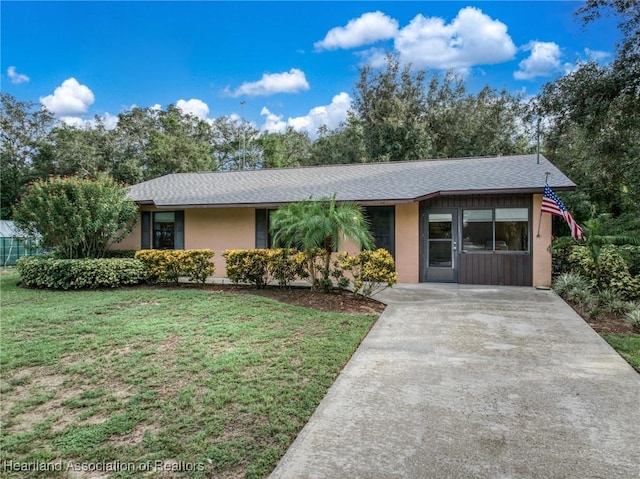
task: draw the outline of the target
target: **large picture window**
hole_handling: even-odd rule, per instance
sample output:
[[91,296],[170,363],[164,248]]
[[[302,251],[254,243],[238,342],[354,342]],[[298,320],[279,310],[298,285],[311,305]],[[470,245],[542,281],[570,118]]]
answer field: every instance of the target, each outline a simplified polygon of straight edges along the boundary
[[462,233],[464,252],[529,252],[529,208],[496,208],[494,209],[485,209],[463,210]]

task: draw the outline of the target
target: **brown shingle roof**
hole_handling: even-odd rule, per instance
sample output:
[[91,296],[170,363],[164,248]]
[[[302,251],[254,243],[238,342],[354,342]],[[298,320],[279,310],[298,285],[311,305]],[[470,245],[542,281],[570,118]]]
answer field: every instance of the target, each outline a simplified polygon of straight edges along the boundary
[[550,172],[549,183],[555,189],[571,189],[576,185],[541,154],[539,165],[534,154],[513,156],[359,164],[221,172],[171,174],[135,185],[130,189],[130,196],[139,203],[147,203],[162,207],[215,206],[265,206],[294,202],[311,197],[318,198],[335,194],[339,201],[354,201],[362,203],[399,202],[411,202],[438,195],[523,192],[522,193],[542,192],[546,172]]

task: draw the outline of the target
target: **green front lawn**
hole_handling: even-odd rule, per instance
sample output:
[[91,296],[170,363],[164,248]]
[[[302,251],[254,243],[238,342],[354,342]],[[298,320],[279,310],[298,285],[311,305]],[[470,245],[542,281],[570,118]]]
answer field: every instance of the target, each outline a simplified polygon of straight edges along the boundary
[[602,336],[621,356],[639,372],[640,372],[640,334],[607,334]]
[[[0,460],[4,465],[2,477],[67,477],[67,467],[99,467],[120,469],[107,477],[136,477],[157,463],[170,470],[188,470],[177,477],[264,477],[269,474],[321,400],[334,379],[376,319],[374,315],[324,313],[288,305],[260,297],[182,288],[137,288],[100,291],[63,292],[19,289],[15,272],[0,275],[2,291],[2,321],[0,357],[2,438]],[[43,467],[62,463],[62,472],[8,472],[7,461],[13,461],[14,467],[30,462]]]

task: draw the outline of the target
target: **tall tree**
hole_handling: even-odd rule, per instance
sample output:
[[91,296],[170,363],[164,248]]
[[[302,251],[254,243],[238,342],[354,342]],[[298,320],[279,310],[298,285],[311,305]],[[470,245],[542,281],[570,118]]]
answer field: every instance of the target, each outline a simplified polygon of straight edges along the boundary
[[1,218],[7,218],[11,217],[11,207],[24,191],[24,185],[37,177],[37,173],[33,166],[33,160],[40,150],[47,144],[49,131],[54,121],[53,114],[43,107],[31,102],[23,102],[6,93],[0,93],[1,106],[0,125],[0,168],[1,172],[0,185]]
[[354,114],[350,110],[346,121],[339,125],[337,129],[331,130],[324,126],[319,129],[319,136],[313,144],[311,148],[311,152],[307,164],[315,165],[332,164],[360,163],[367,162],[368,158],[364,142],[362,124],[355,118]]
[[529,148],[529,136],[524,127],[523,118],[526,114],[521,96],[509,94],[506,90],[498,91],[487,86],[475,95],[468,92],[461,78],[451,73],[447,73],[442,80],[435,74],[430,82],[427,97],[427,112],[428,130],[432,139],[433,156],[443,158],[498,155],[525,153]]
[[546,84],[534,104],[535,113],[546,118],[545,150],[579,185],[578,197],[588,199],[591,215],[598,216],[602,213],[611,213],[620,220],[619,228],[640,231],[640,135],[640,3],[623,0],[589,0],[577,12],[586,25],[607,14],[617,15],[623,38],[618,45],[614,61],[605,67],[594,62],[581,64],[576,71],[551,83]]
[[385,68],[376,72],[369,64],[361,68],[359,80],[355,86],[353,107],[355,115],[362,126],[364,144],[369,161],[388,161],[411,160],[430,157],[432,150],[431,140],[426,121],[427,101],[424,85],[426,74],[423,70],[413,74],[410,65],[401,66],[398,58],[388,54]]
[[292,127],[287,127],[284,133],[263,133],[257,140],[263,151],[264,160],[262,166],[265,168],[278,168],[299,166],[308,163],[312,143],[307,133],[295,131]]
[[213,120],[211,127],[211,140],[214,164],[212,169],[226,171],[230,170],[253,169],[261,167],[263,162],[262,147],[258,140],[261,133],[246,121],[238,121],[230,117],[222,116]]
[[151,178],[170,173],[205,171],[212,169],[211,131],[209,125],[204,121],[192,115],[183,113],[181,109],[170,104],[166,111],[162,110],[158,114],[158,128],[151,131],[144,168],[145,177]]

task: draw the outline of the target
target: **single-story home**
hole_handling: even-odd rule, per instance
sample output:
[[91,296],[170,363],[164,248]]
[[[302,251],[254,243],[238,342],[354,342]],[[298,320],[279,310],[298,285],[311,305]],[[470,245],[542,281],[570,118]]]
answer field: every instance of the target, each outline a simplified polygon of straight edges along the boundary
[[[140,217],[133,231],[116,247],[124,249],[164,248],[175,249],[211,248],[215,251],[216,277],[225,277],[224,250],[270,247],[269,214],[282,205],[310,198],[322,198],[335,194],[338,201],[352,201],[361,205],[370,219],[377,246],[386,248],[394,256],[400,283],[455,282],[466,284],[549,286],[551,279],[551,257],[548,249],[551,239],[551,216],[540,212],[544,184],[548,173],[550,187],[557,191],[574,189],[576,185],[542,155],[527,155],[449,159],[219,172],[171,174],[134,185],[129,193],[140,207]],[[355,251],[355,246],[343,240],[338,250]]]

